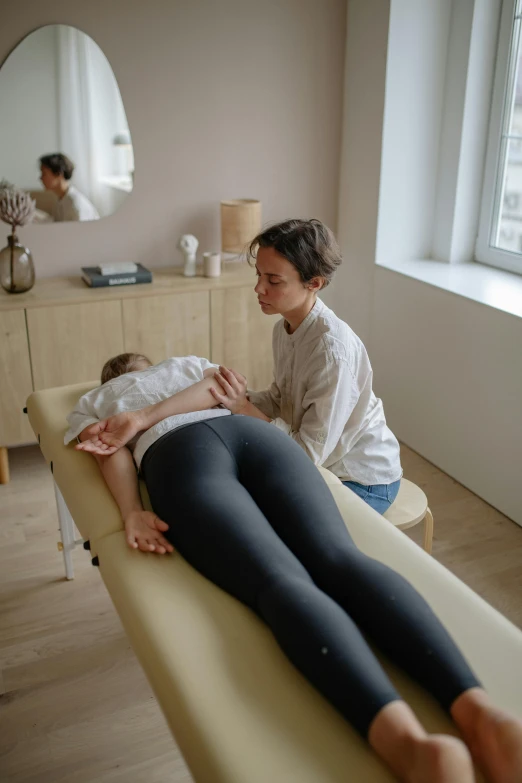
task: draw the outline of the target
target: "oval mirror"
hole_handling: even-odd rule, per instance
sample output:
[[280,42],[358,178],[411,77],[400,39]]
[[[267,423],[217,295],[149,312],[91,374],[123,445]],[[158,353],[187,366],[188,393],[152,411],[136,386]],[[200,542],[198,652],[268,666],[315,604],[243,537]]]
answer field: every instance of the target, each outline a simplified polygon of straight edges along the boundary
[[33,222],[40,223],[93,220],[113,214],[132,190],[134,167],[131,137],[120,92],[110,64],[98,45],[87,35],[79,30],[65,25],[50,25],[41,28],[27,36],[8,57],[0,70],[0,104],[3,108],[0,136],[0,180],[29,191],[36,202],[37,210]]

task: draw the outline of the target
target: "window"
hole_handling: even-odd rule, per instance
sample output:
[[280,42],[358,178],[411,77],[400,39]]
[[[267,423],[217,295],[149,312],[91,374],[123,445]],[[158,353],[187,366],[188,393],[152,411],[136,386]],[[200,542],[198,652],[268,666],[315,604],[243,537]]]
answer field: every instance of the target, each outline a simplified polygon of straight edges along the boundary
[[522,0],[503,0],[488,142],[481,213],[476,249],[476,260],[522,274]]

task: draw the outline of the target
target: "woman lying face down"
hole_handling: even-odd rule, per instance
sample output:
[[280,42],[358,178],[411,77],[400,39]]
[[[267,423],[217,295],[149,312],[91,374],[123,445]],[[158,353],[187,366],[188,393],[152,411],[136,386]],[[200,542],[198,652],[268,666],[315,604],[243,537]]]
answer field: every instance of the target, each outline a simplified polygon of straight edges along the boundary
[[[490,783],[519,783],[522,779],[522,721],[495,707],[447,631],[424,600],[400,574],[361,552],[355,545],[326,483],[303,449],[292,438],[267,421],[217,408],[212,392],[217,368],[205,359],[184,356],[152,366],[142,357],[131,362],[115,361],[117,375],[82,397],[69,418],[68,442],[78,435],[83,442],[76,447],[94,453],[124,520],[128,546],[159,555],[175,551],[204,576],[248,606],[270,627],[279,646],[300,672],[327,698],[370,744],[399,780],[409,783],[473,783],[472,755]],[[390,681],[366,641],[366,636],[394,662],[432,694],[455,721],[463,739],[428,734]],[[144,511],[138,489],[136,466],[141,470],[154,511]],[[124,445],[135,436],[134,457]]]

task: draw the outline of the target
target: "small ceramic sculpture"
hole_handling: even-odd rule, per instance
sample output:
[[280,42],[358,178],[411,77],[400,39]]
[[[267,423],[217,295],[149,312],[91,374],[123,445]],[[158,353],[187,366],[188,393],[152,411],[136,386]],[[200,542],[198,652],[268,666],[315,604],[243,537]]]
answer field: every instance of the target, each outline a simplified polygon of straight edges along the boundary
[[196,253],[199,243],[196,237],[192,235],[182,235],[178,243],[178,247],[182,252],[184,256],[184,275],[188,277],[196,276]]

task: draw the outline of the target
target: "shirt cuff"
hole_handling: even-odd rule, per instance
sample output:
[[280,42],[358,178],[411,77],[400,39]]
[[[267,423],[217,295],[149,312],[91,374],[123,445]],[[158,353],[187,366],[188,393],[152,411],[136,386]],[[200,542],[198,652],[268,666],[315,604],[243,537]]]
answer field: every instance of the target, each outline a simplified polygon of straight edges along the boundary
[[72,424],[67,431],[64,436],[64,445],[67,445],[78,437],[85,428],[100,421],[98,418],[86,416],[82,422]]
[[286,434],[291,435],[291,425],[287,424],[282,418],[278,417],[271,421],[271,424],[275,426]]
[[251,392],[247,390],[247,399],[254,405],[266,416],[273,419],[275,412],[275,407],[271,398],[263,392]]

